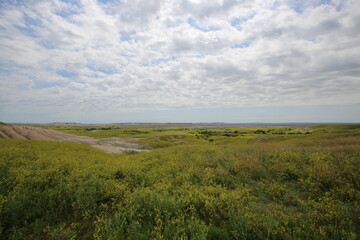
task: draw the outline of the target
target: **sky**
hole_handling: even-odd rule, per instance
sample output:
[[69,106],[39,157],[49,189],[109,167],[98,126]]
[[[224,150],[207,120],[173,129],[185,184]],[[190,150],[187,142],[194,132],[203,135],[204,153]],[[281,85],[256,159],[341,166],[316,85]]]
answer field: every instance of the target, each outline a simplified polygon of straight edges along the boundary
[[358,0],[78,0],[0,0],[0,122],[72,122],[95,123],[134,122],[360,122],[360,4]]

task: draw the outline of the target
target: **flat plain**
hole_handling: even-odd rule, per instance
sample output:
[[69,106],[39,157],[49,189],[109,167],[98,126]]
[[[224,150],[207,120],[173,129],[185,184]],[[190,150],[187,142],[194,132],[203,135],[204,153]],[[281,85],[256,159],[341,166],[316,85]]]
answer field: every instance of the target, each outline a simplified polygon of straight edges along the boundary
[[312,126],[254,127],[154,126],[127,127],[116,125],[92,126],[43,126],[35,131],[57,131],[58,136],[75,136],[116,147],[114,140],[126,139],[125,144],[138,144],[144,152],[129,150],[120,154],[110,153],[86,143],[48,139],[44,140],[10,139],[3,134],[0,140],[0,233],[1,239],[360,239],[360,124],[328,124]]

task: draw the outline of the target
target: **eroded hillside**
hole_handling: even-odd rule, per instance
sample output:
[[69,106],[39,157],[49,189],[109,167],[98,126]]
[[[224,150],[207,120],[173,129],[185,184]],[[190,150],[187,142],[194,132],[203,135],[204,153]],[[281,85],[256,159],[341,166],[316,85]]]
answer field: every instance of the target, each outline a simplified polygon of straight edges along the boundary
[[142,152],[146,151],[146,144],[138,144],[130,143],[137,139],[131,138],[115,138],[117,137],[102,139],[95,139],[91,137],[83,136],[79,136],[58,131],[55,130],[24,126],[0,125],[0,138],[11,139],[43,140],[50,141],[57,141],[75,143],[88,145],[102,150],[108,153],[113,153],[113,154],[129,152]]

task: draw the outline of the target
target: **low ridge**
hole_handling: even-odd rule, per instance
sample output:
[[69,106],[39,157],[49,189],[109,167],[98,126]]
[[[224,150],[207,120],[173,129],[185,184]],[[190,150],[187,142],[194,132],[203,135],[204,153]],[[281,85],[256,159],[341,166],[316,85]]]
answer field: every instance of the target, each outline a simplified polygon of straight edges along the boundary
[[146,145],[130,143],[135,140],[132,138],[119,138],[99,139],[95,139],[90,137],[84,136],[79,136],[66,133],[54,130],[34,127],[5,125],[0,125],[0,138],[13,139],[36,140],[57,141],[75,143],[88,145],[102,150],[108,153],[119,154],[117,153],[136,152],[140,152],[149,151],[145,149]]

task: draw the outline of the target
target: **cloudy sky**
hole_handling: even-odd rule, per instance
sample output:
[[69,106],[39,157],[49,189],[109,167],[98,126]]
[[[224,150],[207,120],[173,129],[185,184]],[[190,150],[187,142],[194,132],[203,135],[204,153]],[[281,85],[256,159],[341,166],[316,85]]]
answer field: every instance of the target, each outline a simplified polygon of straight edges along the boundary
[[231,122],[360,122],[360,5],[359,0],[80,0],[0,0],[0,121],[11,122],[46,122],[63,121],[88,122],[210,122],[214,121]]

